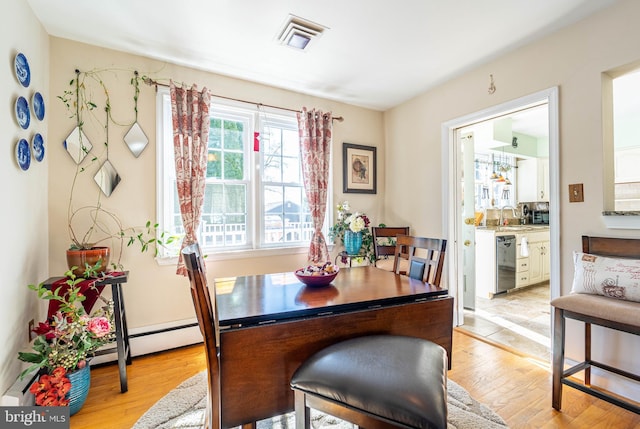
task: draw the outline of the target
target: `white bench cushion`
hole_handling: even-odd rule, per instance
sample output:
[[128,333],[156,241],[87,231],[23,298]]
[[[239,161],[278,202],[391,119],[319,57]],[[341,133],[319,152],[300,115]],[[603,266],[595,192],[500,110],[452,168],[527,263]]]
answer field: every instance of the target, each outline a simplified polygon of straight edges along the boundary
[[572,294],[559,297],[551,301],[551,305],[557,308],[589,316],[638,327],[640,328],[640,304],[633,302],[611,299],[599,295],[577,294]]

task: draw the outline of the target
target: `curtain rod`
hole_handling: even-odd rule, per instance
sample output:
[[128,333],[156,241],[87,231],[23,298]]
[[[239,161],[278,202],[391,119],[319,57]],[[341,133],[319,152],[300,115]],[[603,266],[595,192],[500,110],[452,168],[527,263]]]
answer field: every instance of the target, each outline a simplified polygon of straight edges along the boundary
[[[276,109],[300,113],[299,110],[282,107],[266,104],[249,101],[230,97],[213,94],[211,94],[212,96],[229,100],[251,104],[258,106],[274,108]],[[169,87],[169,85],[164,83],[159,82],[150,78],[145,78],[144,82],[149,85],[161,86],[165,87]],[[331,119],[339,122],[343,122],[344,120],[343,116],[338,116]]]

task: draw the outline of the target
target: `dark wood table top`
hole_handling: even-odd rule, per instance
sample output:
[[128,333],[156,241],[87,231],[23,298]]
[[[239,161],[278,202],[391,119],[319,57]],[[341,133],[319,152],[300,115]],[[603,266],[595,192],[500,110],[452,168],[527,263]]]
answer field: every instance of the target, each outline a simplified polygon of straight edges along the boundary
[[293,272],[224,278],[218,278],[215,282],[220,329],[237,328],[284,321],[298,318],[352,311],[379,306],[386,306],[435,298],[448,294],[447,290],[424,283],[405,276],[368,266],[355,268],[341,269],[339,274],[330,285],[321,287],[306,286],[297,279]]

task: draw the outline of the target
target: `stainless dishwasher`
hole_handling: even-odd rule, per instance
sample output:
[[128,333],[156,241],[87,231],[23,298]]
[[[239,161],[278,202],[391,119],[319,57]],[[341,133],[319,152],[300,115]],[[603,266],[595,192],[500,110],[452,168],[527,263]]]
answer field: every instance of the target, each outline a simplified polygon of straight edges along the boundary
[[496,236],[496,293],[502,293],[514,288],[516,283],[516,250],[517,248],[515,235],[505,235],[503,236]]

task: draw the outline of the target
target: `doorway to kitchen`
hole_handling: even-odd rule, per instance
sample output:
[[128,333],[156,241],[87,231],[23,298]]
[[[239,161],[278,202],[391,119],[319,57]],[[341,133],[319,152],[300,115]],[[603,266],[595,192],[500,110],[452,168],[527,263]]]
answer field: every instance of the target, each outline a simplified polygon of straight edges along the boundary
[[[447,144],[448,172],[447,207],[452,216],[447,215],[449,236],[454,238],[449,270],[450,289],[455,289],[458,297],[457,315],[458,325],[475,335],[525,354],[549,361],[550,334],[551,330],[550,298],[559,295],[559,258],[552,258],[559,252],[558,213],[558,167],[557,88],[547,90],[443,124],[443,143]],[[546,211],[544,225],[538,218],[541,211]],[[532,216],[535,211],[537,216],[534,224]]]
[[[461,128],[459,132],[461,136],[473,136],[473,191],[475,250],[475,295],[465,294],[465,313],[463,329],[492,342],[501,344],[546,361],[550,361],[550,308],[549,271],[541,268],[550,266],[550,253],[542,250],[549,247],[548,215],[541,219],[532,215],[541,207],[548,208],[549,196],[548,160],[549,146],[548,103],[543,103]],[[537,258],[536,273],[532,273],[533,257]],[[542,239],[534,242],[532,238],[542,235]],[[532,255],[534,245],[538,250]],[[470,171],[465,164],[465,172]]]

